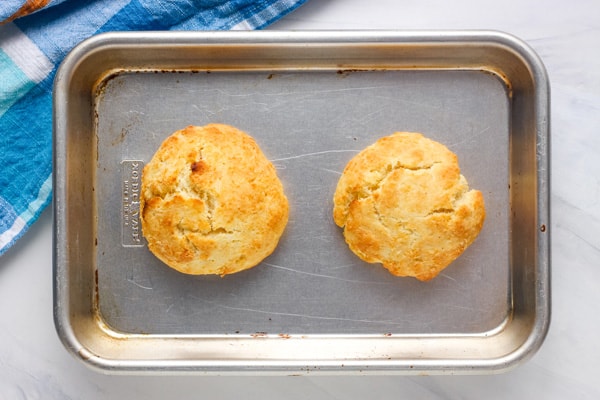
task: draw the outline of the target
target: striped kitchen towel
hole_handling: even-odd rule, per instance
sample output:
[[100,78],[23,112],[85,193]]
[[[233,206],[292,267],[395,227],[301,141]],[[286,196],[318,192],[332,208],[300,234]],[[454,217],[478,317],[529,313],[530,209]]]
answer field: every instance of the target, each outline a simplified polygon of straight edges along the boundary
[[261,29],[299,6],[307,0],[0,0],[0,93],[0,256],[33,224],[50,200],[52,192],[52,84],[57,67],[70,49],[88,37],[101,32],[131,30],[202,30]]

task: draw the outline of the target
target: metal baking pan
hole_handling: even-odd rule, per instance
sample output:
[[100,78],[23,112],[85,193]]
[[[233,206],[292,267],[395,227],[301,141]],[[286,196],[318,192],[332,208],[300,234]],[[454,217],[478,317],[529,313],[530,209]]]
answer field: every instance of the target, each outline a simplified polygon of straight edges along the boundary
[[[84,41],[67,56],[56,75],[54,97],[54,314],[57,331],[67,349],[87,364],[105,372],[126,373],[358,373],[401,374],[486,373],[506,371],[530,357],[543,342],[550,320],[549,197],[549,86],[542,62],[525,43],[505,33],[482,31],[458,32],[333,31],[262,32],[180,32],[106,33]],[[138,225],[137,194],[140,172],[164,138],[179,128],[215,122],[231,124],[251,134],[275,165],[291,203],[290,220],[276,252],[253,269],[227,277],[185,276],[165,266],[148,251]],[[430,282],[395,277],[379,266],[363,263],[350,252],[332,218],[332,195],[347,160],[376,139],[397,131],[417,131],[445,144],[459,156],[461,168],[471,186],[484,192],[488,219],[477,241],[438,277]]]

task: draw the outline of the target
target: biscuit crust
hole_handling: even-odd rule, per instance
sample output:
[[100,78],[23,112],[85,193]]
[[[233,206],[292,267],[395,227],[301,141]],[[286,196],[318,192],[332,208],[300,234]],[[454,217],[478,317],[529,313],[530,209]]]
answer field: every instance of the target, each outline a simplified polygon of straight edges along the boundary
[[339,181],[334,196],[333,218],[336,224],[344,229],[344,237],[350,249],[361,259],[370,263],[380,263],[394,275],[414,277],[422,281],[431,280],[453,261],[475,240],[482,228],[485,217],[485,207],[482,193],[477,190],[469,190],[467,180],[461,175],[457,156],[442,144],[426,138],[421,133],[397,132],[389,136],[381,138],[358,154],[347,164]]
[[231,126],[222,124],[211,124],[203,127],[191,126],[175,132],[163,142],[143,171],[140,204],[142,230],[151,252],[167,265],[183,273],[196,275],[207,274],[227,275],[254,267],[274,251],[288,221],[289,206],[282,185],[271,162],[267,159],[251,136]]

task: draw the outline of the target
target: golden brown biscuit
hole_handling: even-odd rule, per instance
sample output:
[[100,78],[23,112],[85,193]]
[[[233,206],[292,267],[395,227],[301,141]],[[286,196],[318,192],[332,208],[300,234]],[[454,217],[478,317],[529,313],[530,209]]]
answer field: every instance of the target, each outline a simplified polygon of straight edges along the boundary
[[143,234],[147,240],[149,249],[161,260],[172,268],[187,274],[217,274],[223,276],[253,267],[274,251],[288,221],[288,202],[273,165],[264,155],[252,137],[231,126],[219,124],[212,124],[202,127],[189,126],[172,134],[161,145],[149,163],[143,168],[140,209]]
[[411,276],[423,281],[432,279],[454,260],[475,240],[483,225],[485,214],[483,195],[480,191],[469,189],[466,179],[460,173],[457,156],[443,145],[429,139],[418,133],[398,132],[382,138],[359,153],[347,164],[339,181],[334,197],[333,217],[336,224],[344,229],[344,237],[351,250],[361,259],[370,263],[380,263],[395,276]]

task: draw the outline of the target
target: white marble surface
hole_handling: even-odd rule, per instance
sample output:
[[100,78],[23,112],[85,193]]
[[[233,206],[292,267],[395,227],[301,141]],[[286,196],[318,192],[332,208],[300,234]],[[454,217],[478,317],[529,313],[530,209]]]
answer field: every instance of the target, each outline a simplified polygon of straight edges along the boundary
[[278,29],[496,29],[511,33],[528,42],[539,53],[547,68],[552,86],[552,217],[553,315],[550,331],[542,348],[529,362],[506,374],[487,376],[377,377],[372,376],[236,377],[157,377],[107,376],[91,371],[65,351],[55,333],[52,317],[51,261],[52,251],[52,222],[49,208],[19,243],[0,259],[0,399],[91,399],[232,398],[261,399],[276,398],[299,399],[401,398],[462,399],[530,399],[600,399],[600,346],[597,339],[600,328],[600,160],[600,119],[600,2],[596,0],[510,0],[506,1],[440,0],[405,1],[395,0],[310,0],[306,5],[270,28]]

